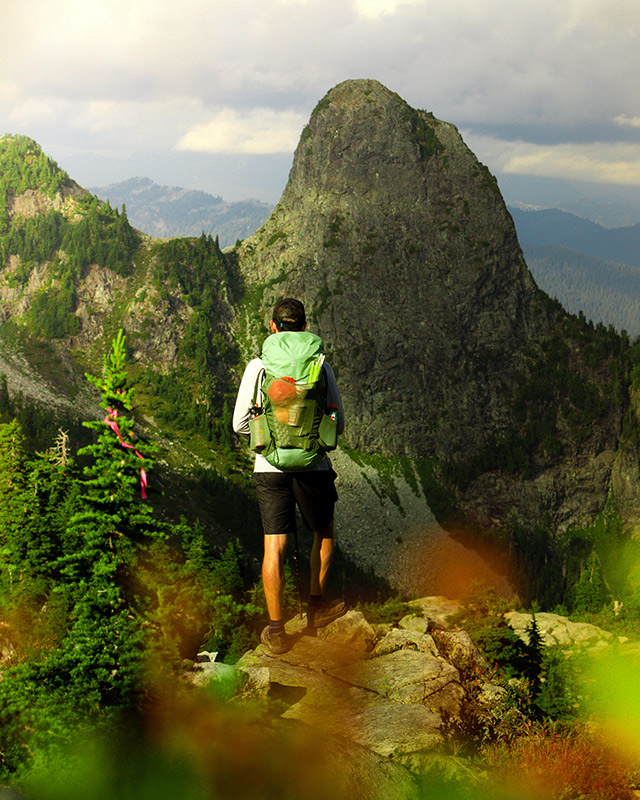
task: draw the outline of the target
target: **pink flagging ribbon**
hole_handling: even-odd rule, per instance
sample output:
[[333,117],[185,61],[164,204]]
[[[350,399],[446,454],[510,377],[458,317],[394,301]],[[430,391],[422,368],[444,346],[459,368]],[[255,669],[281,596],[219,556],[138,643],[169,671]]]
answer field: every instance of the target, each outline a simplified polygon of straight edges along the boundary
[[[144,460],[144,458],[134,446],[124,441],[117,422],[118,413],[117,409],[113,409],[109,407],[106,409],[108,412],[108,416],[104,418],[104,423],[112,429],[116,435],[121,446],[128,449],[132,449],[138,458]],[[141,495],[142,499],[147,499],[147,495],[146,491],[148,483],[147,482],[147,475],[145,469],[141,467],[140,471],[141,481]]]

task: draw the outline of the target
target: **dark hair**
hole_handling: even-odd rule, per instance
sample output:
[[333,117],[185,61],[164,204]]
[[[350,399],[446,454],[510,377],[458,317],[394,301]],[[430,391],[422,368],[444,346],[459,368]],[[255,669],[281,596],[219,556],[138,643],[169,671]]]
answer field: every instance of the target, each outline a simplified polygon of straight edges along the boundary
[[299,300],[292,298],[283,298],[276,303],[274,308],[272,318],[277,327],[278,331],[301,331],[304,327],[306,320],[304,305]]

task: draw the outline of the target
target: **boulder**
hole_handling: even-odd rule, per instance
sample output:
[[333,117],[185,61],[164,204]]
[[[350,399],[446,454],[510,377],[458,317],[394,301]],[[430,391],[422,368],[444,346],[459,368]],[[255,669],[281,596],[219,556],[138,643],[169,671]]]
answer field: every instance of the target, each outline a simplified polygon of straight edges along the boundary
[[423,616],[430,621],[439,627],[448,628],[450,624],[450,618],[463,609],[462,605],[455,600],[451,600],[445,597],[436,595],[423,597],[411,602],[411,605],[419,606],[422,610]]
[[295,619],[287,623],[287,630],[294,638],[293,648],[285,654],[274,656],[262,645],[244,655],[236,665],[254,685],[256,698],[268,698],[281,720],[303,724],[321,732],[322,740],[334,739],[336,735],[376,756],[401,760],[409,755],[432,752],[443,745],[442,725],[443,715],[454,716],[459,714],[464,693],[456,668],[440,655],[432,636],[422,631],[380,626],[376,631],[359,612],[351,611],[317,633],[306,628],[301,620]]
[[402,649],[411,650],[415,650],[428,653],[434,656],[438,656],[439,654],[437,647],[433,638],[430,634],[414,630],[408,629],[392,628],[375,646],[373,652],[373,656],[381,656]]
[[[588,623],[573,622],[566,617],[547,612],[537,612],[534,617],[541,635],[543,644],[547,646],[558,645],[581,645],[598,646],[605,645],[613,636],[611,632],[606,631]],[[505,614],[505,618],[509,624],[526,644],[529,640],[527,629],[533,618],[533,614],[513,611]]]
[[346,666],[332,673],[339,679],[402,703],[420,703],[426,706],[456,716],[459,712],[461,702],[464,692],[460,684],[458,670],[442,658],[410,650],[399,650],[376,658]]

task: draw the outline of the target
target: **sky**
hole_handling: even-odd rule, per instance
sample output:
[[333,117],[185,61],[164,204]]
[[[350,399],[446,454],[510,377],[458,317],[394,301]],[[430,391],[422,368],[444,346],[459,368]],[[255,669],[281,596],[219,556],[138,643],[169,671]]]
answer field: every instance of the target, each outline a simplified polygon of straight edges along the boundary
[[318,100],[331,88],[347,78],[375,78],[412,104],[456,125],[473,151],[498,177],[577,181],[585,186],[618,187],[640,193],[640,0],[214,0],[0,0],[0,133],[26,133],[86,187],[144,174],[157,182],[203,189],[235,200],[249,195],[274,203],[282,192],[300,134]]

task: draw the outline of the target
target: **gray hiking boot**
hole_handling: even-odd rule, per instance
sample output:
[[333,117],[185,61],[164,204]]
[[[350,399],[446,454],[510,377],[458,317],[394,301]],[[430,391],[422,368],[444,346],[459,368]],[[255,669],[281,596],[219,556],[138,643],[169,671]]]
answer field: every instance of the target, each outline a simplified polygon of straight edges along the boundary
[[319,628],[324,627],[345,614],[347,610],[347,606],[343,600],[336,600],[332,601],[323,601],[319,607],[307,606],[307,624],[309,628]]
[[293,640],[291,636],[284,631],[272,634],[270,633],[269,626],[266,626],[261,633],[261,642],[272,654],[277,655],[283,654],[291,649],[293,645]]

